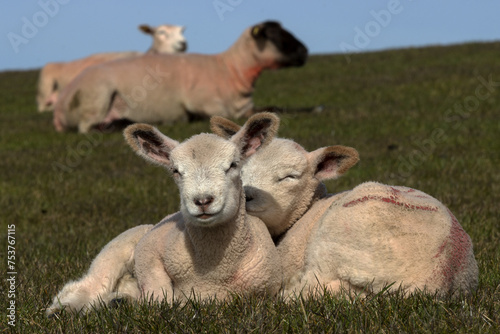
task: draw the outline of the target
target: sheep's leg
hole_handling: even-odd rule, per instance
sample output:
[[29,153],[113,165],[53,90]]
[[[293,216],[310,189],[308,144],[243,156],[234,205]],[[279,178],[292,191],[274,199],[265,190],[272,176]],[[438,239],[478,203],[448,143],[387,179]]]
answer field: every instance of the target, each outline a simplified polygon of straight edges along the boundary
[[87,274],[79,280],[67,283],[54,299],[52,305],[48,308],[46,312],[49,316],[57,312],[66,307],[73,311],[87,311],[93,307],[99,307],[99,302],[109,303],[113,299],[126,297],[134,299],[138,298],[140,294],[137,282],[133,275],[133,265],[134,251],[135,247],[142,236],[151,229],[154,225],[141,225],[128,230],[124,232],[115,238],[105,246],[93,261]]
[[119,94],[120,93],[115,92],[111,98],[111,102],[106,116],[103,121],[104,125],[108,125],[115,121],[122,119],[125,113],[129,108],[129,107],[127,103]]
[[105,131],[107,132],[114,131],[132,123],[131,121],[124,118],[124,116],[129,107],[127,103],[118,93],[114,93],[111,98],[110,106],[106,115],[102,122],[96,125],[95,124],[95,128],[101,131]]
[[140,262],[140,266],[136,265],[135,269],[141,292],[141,296],[143,299],[161,302],[165,298],[173,298],[173,285],[171,279],[165,270],[162,259],[158,256],[153,255]]
[[91,128],[93,127],[94,123],[90,120],[81,120],[78,125],[78,129],[79,133],[88,133]]

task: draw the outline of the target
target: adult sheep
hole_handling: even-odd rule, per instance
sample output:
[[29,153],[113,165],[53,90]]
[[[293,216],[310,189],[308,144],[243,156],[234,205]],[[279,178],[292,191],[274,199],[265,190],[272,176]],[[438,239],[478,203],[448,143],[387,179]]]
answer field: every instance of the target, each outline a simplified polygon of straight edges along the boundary
[[[292,295],[303,291],[307,293],[322,293],[324,287],[335,293],[344,289],[365,293],[381,291],[393,283],[387,290],[391,291],[401,287],[408,292],[423,290],[441,295],[469,292],[478,286],[478,271],[471,240],[450,211],[436,199],[420,191],[400,186],[389,186],[374,182],[366,182],[349,191],[334,195],[325,193],[324,180],[337,178],[358,162],[357,150],[341,146],[331,146],[308,152],[295,142],[284,139],[274,139],[268,146],[251,157],[242,171],[242,179],[245,187],[247,213],[263,220],[276,240],[284,271],[285,295]],[[228,136],[236,132],[239,127],[226,119],[215,117],[211,119],[213,131],[222,136]]]
[[[100,53],[76,60],[67,62],[54,62],[48,63],[41,69],[38,81],[37,106],[39,112],[52,111],[58,98],[58,94],[80,73],[87,67],[118,59],[132,58],[144,54],[140,52],[111,52],[109,53]],[[169,54],[183,52],[187,49],[187,43],[183,35],[184,27],[172,25],[161,25],[155,28],[148,25],[140,25],[139,29],[143,32],[153,37],[153,43],[147,53],[158,54]]]
[[[171,172],[180,191],[181,211],[169,216],[155,226],[142,225],[126,231],[107,245],[95,259],[88,274],[78,281],[68,283],[54,299],[47,311],[48,316],[65,307],[75,311],[88,311],[93,306],[99,306],[98,300],[107,302],[116,297],[130,297],[137,300],[139,293],[145,298],[158,300],[169,299],[182,299],[193,294],[200,298],[216,297],[220,299],[226,298],[231,293],[277,293],[281,284],[281,269],[274,244],[265,225],[257,218],[246,215],[244,194],[240,176],[240,169],[246,159],[270,141],[277,130],[279,119],[271,114],[266,113],[252,116],[243,127],[229,141],[212,134],[203,134],[192,137],[181,144],[165,136],[152,126],[143,124],[135,124],[125,130],[126,141],[141,156],[147,160],[165,167]],[[134,270],[130,270],[131,259],[135,264]]]
[[247,28],[235,43],[227,51],[214,55],[189,54],[175,55],[147,55],[139,58],[116,61],[87,69],[67,87],[55,107],[54,124],[57,131],[76,128],[83,133],[100,124],[109,124],[116,120],[127,119],[133,122],[158,123],[185,120],[191,117],[208,117],[214,115],[237,118],[251,112],[253,107],[252,96],[255,81],[263,70],[303,65],[307,58],[307,48],[277,22],[265,22]]

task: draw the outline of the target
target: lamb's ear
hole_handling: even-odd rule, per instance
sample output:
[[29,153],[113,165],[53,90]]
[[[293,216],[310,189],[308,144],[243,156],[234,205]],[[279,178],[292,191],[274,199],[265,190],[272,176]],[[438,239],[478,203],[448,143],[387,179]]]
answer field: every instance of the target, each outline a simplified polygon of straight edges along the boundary
[[138,29],[147,34],[149,34],[153,35],[155,30],[155,29],[148,25],[144,24],[143,24],[138,27]]
[[259,149],[270,143],[276,134],[279,126],[279,119],[274,113],[264,112],[253,115],[247,121],[235,135],[231,137],[231,141],[240,147],[242,157],[248,157],[255,153]]
[[125,140],[138,155],[153,163],[165,166],[170,165],[170,152],[180,143],[162,134],[159,130],[152,126],[147,124],[134,124],[127,127],[124,131]]
[[210,127],[212,132],[217,135],[223,138],[228,139],[235,135],[241,128],[239,125],[223,117],[219,116],[213,116],[210,120]]
[[339,177],[356,164],[359,160],[359,154],[354,148],[337,145],[318,149],[309,153],[308,158],[313,167],[316,166],[315,177],[321,181],[330,179],[334,179]]

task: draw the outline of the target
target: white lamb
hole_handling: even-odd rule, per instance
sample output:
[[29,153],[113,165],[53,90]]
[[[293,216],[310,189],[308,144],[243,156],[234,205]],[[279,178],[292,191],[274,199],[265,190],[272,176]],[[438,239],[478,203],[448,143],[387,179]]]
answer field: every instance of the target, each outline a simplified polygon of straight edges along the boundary
[[[209,133],[195,136],[181,144],[165,136],[152,126],[138,123],[125,129],[126,140],[138,154],[150,161],[164,166],[172,172],[181,194],[181,212],[168,216],[153,228],[149,225],[137,227],[122,233],[103,249],[95,259],[88,274],[78,281],[68,283],[54,299],[53,303],[47,310],[48,316],[65,307],[77,311],[86,311],[99,305],[98,300],[108,303],[114,298],[128,297],[134,299],[139,298],[139,287],[143,297],[161,300],[165,297],[182,299],[194,293],[197,297],[204,298],[215,296],[220,299],[227,297],[229,293],[277,293],[282,282],[281,269],[275,247],[265,225],[257,218],[245,215],[244,194],[240,178],[240,169],[245,160],[270,141],[277,130],[279,119],[272,114],[265,113],[254,116],[228,141]],[[135,260],[135,270],[130,267]]]
[[[91,55],[87,57],[68,62],[54,62],[48,63],[41,69],[38,82],[37,104],[39,112],[52,111],[56,102],[59,94],[74,78],[86,68],[90,66],[100,64],[109,61],[120,59],[131,58],[144,54],[140,52],[111,52]],[[159,54],[170,54],[184,52],[187,47],[186,41],[183,35],[184,27],[171,25],[161,25],[155,28],[148,25],[140,25],[138,29],[147,34],[152,35],[153,41],[151,48],[146,53]]]
[[[348,290],[364,293],[380,291],[395,282],[388,290],[402,288],[407,291],[424,290],[442,295],[462,291],[467,292],[477,288],[478,271],[471,240],[450,211],[439,201],[422,192],[404,187],[385,185],[373,182],[364,183],[349,191],[334,195],[326,193],[322,181],[337,178],[358,162],[358,153],[355,149],[339,146],[331,146],[308,152],[295,142],[284,139],[274,139],[268,146],[251,157],[241,172],[247,199],[247,213],[262,219],[277,242],[277,246],[283,266],[286,296],[301,292],[322,294],[324,286],[332,292]],[[229,136],[237,130],[239,126],[222,118],[215,117],[211,119],[213,131],[222,136]]]
[[115,61],[90,68],[83,72],[61,93],[54,112],[54,127],[58,131],[78,128],[79,132],[85,133],[95,126],[106,126],[117,120],[126,119],[133,122],[158,123],[187,120],[193,117],[209,117],[215,115],[237,118],[254,111],[252,97],[255,83],[262,70],[304,65],[307,58],[307,48],[278,23],[268,21],[247,28],[235,43],[225,52],[212,55],[195,54],[153,55]]

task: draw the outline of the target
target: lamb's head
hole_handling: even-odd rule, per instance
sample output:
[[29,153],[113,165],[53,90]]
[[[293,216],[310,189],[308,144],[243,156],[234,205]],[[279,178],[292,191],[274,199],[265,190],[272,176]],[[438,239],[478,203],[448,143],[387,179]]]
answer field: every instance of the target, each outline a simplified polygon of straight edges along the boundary
[[[242,180],[246,195],[246,208],[248,213],[259,218],[265,223],[273,237],[281,235],[295,223],[309,208],[315,200],[326,194],[326,190],[322,181],[338,178],[359,161],[358,152],[353,148],[342,146],[333,146],[325,147],[309,152],[292,140],[275,138],[271,143],[248,159],[242,169]],[[238,125],[220,117],[213,117],[211,121],[212,131],[223,137],[227,137],[238,131]]]
[[181,201],[181,211],[186,222],[198,226],[213,226],[233,221],[238,214],[244,212],[244,195],[240,175],[241,167],[244,161],[262,147],[268,144],[276,132],[280,120],[272,114],[262,113],[251,117],[244,126],[228,140],[222,138],[213,134],[199,134],[181,143],[169,138],[150,125],[142,124],[132,125],[125,129],[125,137],[130,146],[141,156],[149,161],[166,167],[171,173],[179,188]]
[[254,49],[255,54],[254,56],[265,62],[269,62],[269,67],[276,68],[296,66],[300,66],[304,65],[307,59],[308,53],[307,47],[288,31],[283,28],[278,22],[272,21],[267,21],[250,27],[244,34],[250,38],[250,43],[257,45]]
[[153,36],[153,44],[148,53],[170,54],[183,52],[187,50],[187,43],[183,33],[186,27],[171,25],[161,25],[155,28],[148,25],[140,25],[139,28],[143,33],[149,34]]

